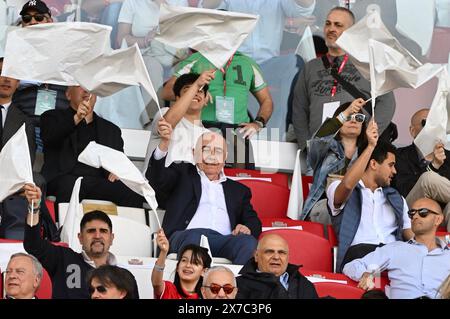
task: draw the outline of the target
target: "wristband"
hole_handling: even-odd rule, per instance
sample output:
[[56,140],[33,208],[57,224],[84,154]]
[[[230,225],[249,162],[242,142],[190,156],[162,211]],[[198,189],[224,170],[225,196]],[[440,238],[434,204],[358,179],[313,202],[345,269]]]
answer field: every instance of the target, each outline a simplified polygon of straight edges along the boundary
[[159,272],[164,272],[165,266],[160,266],[156,264],[155,263],[154,268],[155,270]]

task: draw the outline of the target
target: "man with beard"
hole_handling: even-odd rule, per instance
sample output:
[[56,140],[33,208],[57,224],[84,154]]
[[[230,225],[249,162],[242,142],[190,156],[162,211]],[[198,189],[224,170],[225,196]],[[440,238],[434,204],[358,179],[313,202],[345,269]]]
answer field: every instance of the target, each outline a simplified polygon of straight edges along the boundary
[[412,238],[413,234],[410,228],[411,224],[407,214],[408,208],[405,200],[398,191],[389,186],[396,172],[395,167],[395,148],[392,144],[378,139],[378,125],[371,120],[366,132],[368,142],[367,146],[341,180],[331,183],[327,190],[328,204],[334,230],[337,234],[339,243],[338,248],[336,271],[341,272],[344,265],[352,260],[363,257],[382,245],[399,240]]
[[[52,245],[49,241],[41,239],[40,232],[40,216],[39,212],[41,196],[41,190],[37,187],[28,183],[25,187],[25,194],[30,204],[25,231],[24,247],[26,251],[34,256],[40,261],[51,277],[53,290],[52,299],[90,299],[86,277],[89,270],[104,265],[117,265],[115,256],[108,251],[113,242],[114,236],[112,232],[112,223],[108,215],[101,211],[92,211],[85,214],[80,223],[80,232],[78,236],[83,251],[79,254],[70,248]],[[138,295],[137,285],[135,282],[135,295]],[[34,207],[30,207],[33,200],[34,202]]]
[[371,289],[374,285],[371,270],[375,268],[379,271],[387,271],[390,279],[390,288],[389,298],[394,299],[427,299],[439,298],[438,289],[450,272],[450,251],[445,242],[436,237],[436,231],[444,218],[441,207],[436,201],[426,198],[421,198],[413,203],[412,208],[408,211],[408,215],[411,220],[414,237],[407,242],[394,242],[377,249],[363,258],[352,261],[345,266],[343,272],[354,280],[359,281],[359,287],[366,290]]

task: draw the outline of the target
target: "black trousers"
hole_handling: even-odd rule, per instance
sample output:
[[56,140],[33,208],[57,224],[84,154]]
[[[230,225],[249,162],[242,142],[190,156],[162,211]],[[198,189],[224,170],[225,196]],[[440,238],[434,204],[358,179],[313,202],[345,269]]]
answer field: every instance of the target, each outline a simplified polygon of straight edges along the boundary
[[384,246],[384,244],[375,245],[373,244],[366,244],[362,243],[364,244],[359,244],[349,247],[342,263],[342,270],[346,263],[348,263],[356,259],[362,258],[368,254],[374,251],[376,248]]
[[[111,182],[105,177],[84,176],[81,183],[79,198],[81,202],[82,199],[94,199],[111,201],[120,206],[125,206],[142,208],[143,203],[146,202],[144,198],[130,189],[120,181]],[[69,202],[75,182],[78,176],[70,175],[64,175],[56,178],[48,183],[48,194],[56,196],[56,202],[58,203]]]
[[[253,153],[249,139],[243,139],[235,130],[239,128],[239,124],[230,124],[218,122],[206,121],[202,121],[203,125],[207,128],[212,130],[217,129],[227,141],[228,153],[229,154],[226,167],[235,168],[255,169]],[[245,158],[242,159],[240,155],[242,154],[241,149],[244,149]]]

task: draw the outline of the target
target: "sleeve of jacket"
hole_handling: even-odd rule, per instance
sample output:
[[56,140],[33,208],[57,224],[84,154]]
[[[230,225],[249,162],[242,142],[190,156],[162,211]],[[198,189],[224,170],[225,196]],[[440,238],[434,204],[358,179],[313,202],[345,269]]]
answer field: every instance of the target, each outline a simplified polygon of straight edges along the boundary
[[[150,160],[148,168],[146,172],[146,177],[149,181],[150,186],[154,189],[158,198],[168,199],[170,195],[175,187],[179,178],[180,174],[179,170],[177,169],[177,165],[184,165],[182,164],[173,164],[168,167],[165,167],[165,161],[166,157],[156,161],[152,153]],[[165,207],[164,203],[159,203]],[[160,202],[160,199],[157,200]]]
[[443,165],[439,168],[438,172],[440,175],[445,177],[450,180],[450,151],[445,150],[446,159],[445,160]]
[[62,255],[62,249],[67,249],[67,248],[55,246],[48,241],[41,238],[40,233],[41,225],[41,221],[37,226],[31,227],[29,225],[25,225],[24,240],[23,245],[26,252],[34,256],[41,262],[42,266],[46,269],[50,276],[54,275],[58,267],[59,261],[63,260]]
[[251,191],[246,187],[242,203],[242,220],[237,222],[247,226],[250,230],[252,235],[257,239],[261,233],[262,229],[262,224],[256,212],[253,208],[251,202],[251,196],[252,198]]
[[33,165],[35,159],[36,151],[35,129],[35,127],[30,119],[27,119],[26,122],[26,132],[29,148],[30,152],[30,156],[32,165]]
[[70,112],[58,110],[51,110],[43,113],[41,117],[41,137],[45,146],[56,147],[60,146],[75,129],[76,128],[73,117]]
[[308,64],[306,64],[299,77],[294,90],[294,96],[292,110],[292,121],[298,145],[301,150],[304,150],[306,146],[306,142],[309,138],[309,104],[310,106],[309,94],[307,88],[307,81],[306,76]]
[[[416,159],[411,159],[411,153],[406,149],[398,149],[396,155],[396,164],[395,166],[397,173],[394,177],[393,183],[393,187],[396,188],[403,197],[406,197],[416,183],[419,177],[414,170],[409,164]],[[425,172],[425,168],[422,172]]]
[[380,135],[388,126],[392,120],[395,112],[396,104],[395,98],[393,92],[390,92],[376,98],[376,102],[375,109],[375,118],[379,128]]

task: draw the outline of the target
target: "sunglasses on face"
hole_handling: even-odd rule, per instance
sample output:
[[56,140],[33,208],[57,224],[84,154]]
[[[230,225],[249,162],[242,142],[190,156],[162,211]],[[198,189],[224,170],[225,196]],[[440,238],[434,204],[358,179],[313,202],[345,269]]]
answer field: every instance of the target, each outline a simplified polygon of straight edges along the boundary
[[421,218],[425,218],[430,214],[432,214],[439,215],[439,214],[429,209],[425,208],[420,208],[418,209],[411,209],[408,211],[408,215],[410,219],[414,219],[413,218],[416,213],[418,213]]
[[360,123],[364,122],[365,118],[365,114],[357,113],[350,115],[347,119],[347,121],[355,121],[359,123]]
[[89,294],[91,295],[96,291],[97,291],[101,294],[105,294],[107,292],[107,288],[105,286],[101,285],[96,287],[90,286],[89,289]]
[[222,286],[217,284],[212,283],[210,286],[204,286],[205,288],[209,288],[212,294],[218,294],[222,288],[224,290],[225,294],[229,295],[230,294],[234,291],[235,287],[230,284],[226,284]]
[[42,22],[47,17],[43,14],[39,14],[31,15],[27,14],[22,16],[22,21],[25,23],[30,23],[33,18],[38,22]]

